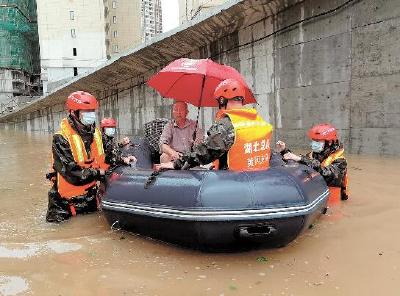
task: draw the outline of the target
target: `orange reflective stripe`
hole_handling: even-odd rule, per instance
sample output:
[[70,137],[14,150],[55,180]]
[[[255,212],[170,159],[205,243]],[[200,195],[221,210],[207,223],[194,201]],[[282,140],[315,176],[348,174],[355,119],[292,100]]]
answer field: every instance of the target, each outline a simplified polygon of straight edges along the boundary
[[94,159],[96,159],[96,164],[97,168],[100,168],[106,170],[109,168],[109,165],[105,163],[105,156],[102,139],[101,133],[96,127],[94,135],[94,140],[91,147],[92,151],[96,151],[96,153],[94,153],[98,156]]
[[272,125],[266,122],[260,117],[255,109],[244,109],[222,110],[217,114],[217,118],[221,118],[228,115],[235,130],[235,141],[228,153],[227,161],[229,170],[240,171],[251,171],[264,170],[269,167],[271,137],[273,128]]
[[84,148],[84,144],[80,136],[76,134],[75,134],[71,136],[71,142],[72,146],[74,146],[71,150],[76,154],[74,157],[74,159],[76,159],[78,163],[84,163],[85,159],[89,158],[85,155],[86,153],[86,149]]
[[[329,155],[321,164],[322,167],[326,167],[332,164],[335,160],[340,159],[345,159],[344,154],[344,149],[341,149]],[[341,198],[342,191],[342,187],[329,187],[330,192],[331,196],[330,200],[332,198],[336,200],[337,198]],[[348,195],[348,178],[347,171],[345,177],[344,175],[343,186],[344,194]]]
[[69,142],[74,159],[79,165],[83,165],[84,164],[86,159],[88,159],[87,153],[83,142],[81,138],[70,125],[67,119],[66,118],[62,120],[61,125],[61,129],[60,134]]
[[341,149],[329,155],[321,164],[324,168],[325,167],[329,165],[334,161],[337,159],[341,158],[345,158],[344,155],[344,149]]
[[100,132],[96,127],[94,134],[94,143],[96,144],[97,154],[100,155],[104,155],[104,150],[102,141],[102,137]]

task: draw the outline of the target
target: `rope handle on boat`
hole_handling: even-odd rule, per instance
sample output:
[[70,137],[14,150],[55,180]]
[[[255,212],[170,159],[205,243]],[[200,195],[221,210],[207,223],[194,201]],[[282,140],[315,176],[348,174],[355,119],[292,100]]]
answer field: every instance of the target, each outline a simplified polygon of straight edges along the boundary
[[157,171],[153,171],[151,175],[148,178],[144,185],[144,189],[148,189],[151,185],[155,183],[157,177],[163,172],[168,170],[170,169],[163,168]]
[[[161,173],[171,169],[165,168],[163,168],[157,171],[153,171],[151,175],[148,178],[144,185],[144,189],[148,189],[150,186],[151,185],[155,183],[156,179]],[[181,170],[187,170],[190,168],[190,164],[186,161]]]
[[258,225],[254,225],[246,226],[239,227],[238,231],[239,237],[244,238],[263,237],[267,237],[275,234],[277,231],[276,227],[272,225],[262,224]]
[[181,170],[188,170],[190,168],[190,164],[186,161],[182,167]]
[[[112,231],[117,231],[121,230],[120,223],[119,225],[119,220],[117,220],[110,226],[112,227],[110,227]],[[117,224],[117,228],[116,226]]]

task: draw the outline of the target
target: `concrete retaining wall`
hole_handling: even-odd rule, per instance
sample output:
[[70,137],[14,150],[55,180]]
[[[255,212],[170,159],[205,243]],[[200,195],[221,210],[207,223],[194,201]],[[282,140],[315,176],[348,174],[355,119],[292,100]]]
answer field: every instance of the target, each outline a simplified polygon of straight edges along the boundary
[[[204,36],[211,37],[206,40],[199,39],[199,46],[193,44],[178,48],[174,57],[211,58],[222,63],[228,64],[239,70],[253,89],[259,103],[257,107],[263,116],[275,126],[275,139],[282,138],[293,148],[305,148],[308,142],[304,132],[315,123],[332,122],[339,130],[340,136],[350,153],[389,155],[400,155],[400,101],[399,97],[400,72],[400,0],[355,0],[348,3],[343,0],[284,0],[278,1],[232,1],[226,5],[227,12],[216,12],[201,22]],[[171,60],[172,56],[166,53],[164,60],[159,56],[151,60],[152,67],[136,76],[118,81],[118,76],[114,77],[113,84],[108,83],[94,91],[101,100],[100,117],[111,116],[118,120],[120,133],[124,135],[139,135],[144,123],[158,117],[169,117],[171,100],[163,99],[153,90],[142,83]],[[17,113],[6,118],[6,127],[34,131],[54,132],[64,114],[62,104],[58,102],[25,114]],[[216,111],[208,108],[201,111],[201,125],[208,128]],[[211,24],[232,29],[229,33],[210,36],[212,29]],[[225,18],[228,12],[234,12],[230,19],[234,26]],[[183,28],[179,34],[185,34],[190,28]],[[195,109],[191,109],[191,117],[195,118]],[[173,35],[168,41],[173,48]],[[126,75],[120,69],[118,75]],[[234,21],[232,16],[238,15]]]

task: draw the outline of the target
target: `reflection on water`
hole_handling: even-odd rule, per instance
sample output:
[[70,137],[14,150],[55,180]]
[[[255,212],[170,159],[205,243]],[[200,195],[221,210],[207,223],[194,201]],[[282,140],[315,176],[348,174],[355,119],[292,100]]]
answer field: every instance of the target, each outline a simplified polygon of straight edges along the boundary
[[28,290],[29,286],[26,280],[20,277],[16,276],[1,276],[0,274],[0,295],[6,296],[10,296],[17,295]]
[[35,245],[26,244],[20,247],[12,247],[14,248],[7,247],[3,246],[5,245],[0,245],[0,258],[20,258],[18,259],[31,257],[37,254],[39,250],[39,246]]
[[120,231],[112,231],[101,213],[77,217],[59,225],[45,223],[48,184],[44,178],[45,173],[49,171],[51,136],[0,131],[0,295],[77,295],[81,296],[130,295],[270,295],[323,296],[358,295],[398,295],[398,284],[400,280],[400,239],[397,234],[399,230],[400,203],[398,182],[400,159],[357,156],[349,156],[350,200],[331,205],[327,213],[310,229],[288,246],[280,249],[264,249],[241,253],[219,254],[209,254],[180,248]]
[[22,259],[40,255],[47,254],[50,252],[53,252],[58,254],[70,252],[79,250],[82,246],[76,243],[69,243],[58,241],[48,241],[50,242],[34,243],[30,243],[0,244],[0,258],[17,258]]

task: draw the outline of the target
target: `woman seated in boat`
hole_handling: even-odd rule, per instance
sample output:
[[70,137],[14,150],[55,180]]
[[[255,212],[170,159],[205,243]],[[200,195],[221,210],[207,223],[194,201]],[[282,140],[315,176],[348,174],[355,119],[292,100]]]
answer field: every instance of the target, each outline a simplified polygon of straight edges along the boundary
[[196,166],[209,164],[213,162],[216,169],[240,171],[249,171],[264,170],[269,167],[270,155],[271,152],[270,145],[271,136],[273,127],[260,116],[255,109],[244,108],[245,94],[245,87],[238,81],[232,79],[228,79],[221,82],[215,89],[214,96],[219,105],[219,111],[216,116],[216,121],[207,132],[207,139],[193,147],[193,151],[189,151],[173,162],[164,163],[156,166],[156,170],[163,169],[188,169]]
[[330,189],[331,197],[336,200],[340,199],[344,200],[348,200],[347,181],[347,162],[344,155],[344,150],[343,146],[339,141],[337,137],[337,132],[335,127],[329,124],[318,124],[310,129],[308,132],[308,136],[311,140],[311,147],[312,151],[303,156],[294,154],[288,149],[283,141],[277,141],[277,151],[280,152],[284,160],[292,160],[308,166],[319,172],[322,175]]

